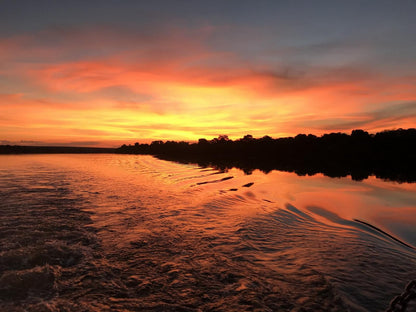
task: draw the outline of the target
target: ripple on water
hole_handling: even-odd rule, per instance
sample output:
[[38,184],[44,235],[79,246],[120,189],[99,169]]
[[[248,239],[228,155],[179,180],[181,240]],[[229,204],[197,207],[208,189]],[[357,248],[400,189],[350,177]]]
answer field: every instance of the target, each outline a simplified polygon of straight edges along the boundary
[[51,156],[33,156],[33,162],[14,160],[14,165],[2,170],[0,201],[1,216],[0,235],[0,309],[7,311],[289,311],[382,311],[394,295],[401,292],[408,278],[416,275],[416,259],[413,251],[370,227],[342,216],[319,205],[299,205],[299,194],[287,189],[292,182],[275,184],[266,190],[266,176],[245,176],[237,172],[221,172],[190,165],[174,164],[149,157],[118,155],[55,155]]

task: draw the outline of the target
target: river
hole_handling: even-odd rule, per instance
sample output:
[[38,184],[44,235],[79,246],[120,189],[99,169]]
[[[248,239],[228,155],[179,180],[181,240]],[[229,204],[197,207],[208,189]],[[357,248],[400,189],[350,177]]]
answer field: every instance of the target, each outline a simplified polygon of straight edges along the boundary
[[248,175],[236,168],[224,172],[191,164],[181,164],[157,159],[151,156],[103,154],[63,155],[20,155],[0,156],[0,311],[384,311],[391,299],[402,292],[406,284],[416,276],[416,184],[383,181],[372,177],[360,182],[345,178],[330,178],[319,174],[312,176],[298,176],[293,173],[274,171],[267,174],[257,170]]

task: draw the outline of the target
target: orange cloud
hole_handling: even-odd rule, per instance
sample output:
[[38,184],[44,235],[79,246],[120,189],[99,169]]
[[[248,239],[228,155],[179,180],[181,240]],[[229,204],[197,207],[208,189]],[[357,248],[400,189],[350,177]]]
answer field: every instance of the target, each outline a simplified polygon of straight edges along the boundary
[[234,53],[215,50],[204,41],[213,29],[205,29],[188,32],[175,29],[169,33],[152,36],[127,32],[120,35],[113,30],[90,29],[86,31],[55,29],[28,36],[23,36],[0,41],[0,54],[7,62],[0,66],[0,81],[6,82],[0,91],[0,124],[2,140],[18,140],[114,142],[160,139],[175,139],[194,140],[204,136],[209,137],[226,134],[233,138],[249,133],[255,136],[285,136],[305,132],[318,134],[329,131],[347,131],[359,127],[371,131],[387,128],[416,126],[414,106],[416,99],[416,79],[407,77],[397,78],[359,68],[308,67],[304,69],[275,64],[249,63]]

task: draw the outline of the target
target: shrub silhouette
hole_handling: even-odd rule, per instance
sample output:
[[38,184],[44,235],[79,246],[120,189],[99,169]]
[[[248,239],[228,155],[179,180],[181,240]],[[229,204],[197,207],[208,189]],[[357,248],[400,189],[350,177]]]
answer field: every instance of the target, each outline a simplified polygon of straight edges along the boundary
[[257,168],[267,173],[275,169],[295,172],[301,175],[311,175],[319,172],[331,177],[343,177],[349,175],[355,180],[362,180],[371,175],[375,175],[380,178],[393,180],[401,182],[416,182],[416,129],[407,129],[389,130],[377,133],[373,135],[363,130],[357,129],[352,131],[350,135],[343,133],[333,133],[325,134],[320,137],[310,134],[299,134],[294,137],[290,137],[274,139],[268,136],[256,139],[249,133],[242,138],[234,141],[229,139],[227,135],[221,135],[217,138],[209,140],[202,138],[195,143],[168,141],[154,141],[150,145],[144,144],[124,145],[117,149],[117,153],[140,154],[150,154],[160,158],[184,162],[193,162],[205,166],[212,166],[224,170],[234,167],[242,169],[248,174]]

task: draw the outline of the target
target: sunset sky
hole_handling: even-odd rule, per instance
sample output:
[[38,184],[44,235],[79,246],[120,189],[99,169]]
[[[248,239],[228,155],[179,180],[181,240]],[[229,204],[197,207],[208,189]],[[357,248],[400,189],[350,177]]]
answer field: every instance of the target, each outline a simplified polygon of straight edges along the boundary
[[44,145],[61,144],[84,146],[118,146],[124,143],[147,142],[157,139],[194,141],[203,137],[210,139],[224,133],[235,139],[244,135],[281,137],[303,133],[349,132],[358,128],[373,132],[388,129],[416,127],[416,0],[319,1],[231,1],[182,1],[174,0],[156,1],[20,1],[0,0],[0,144]]

